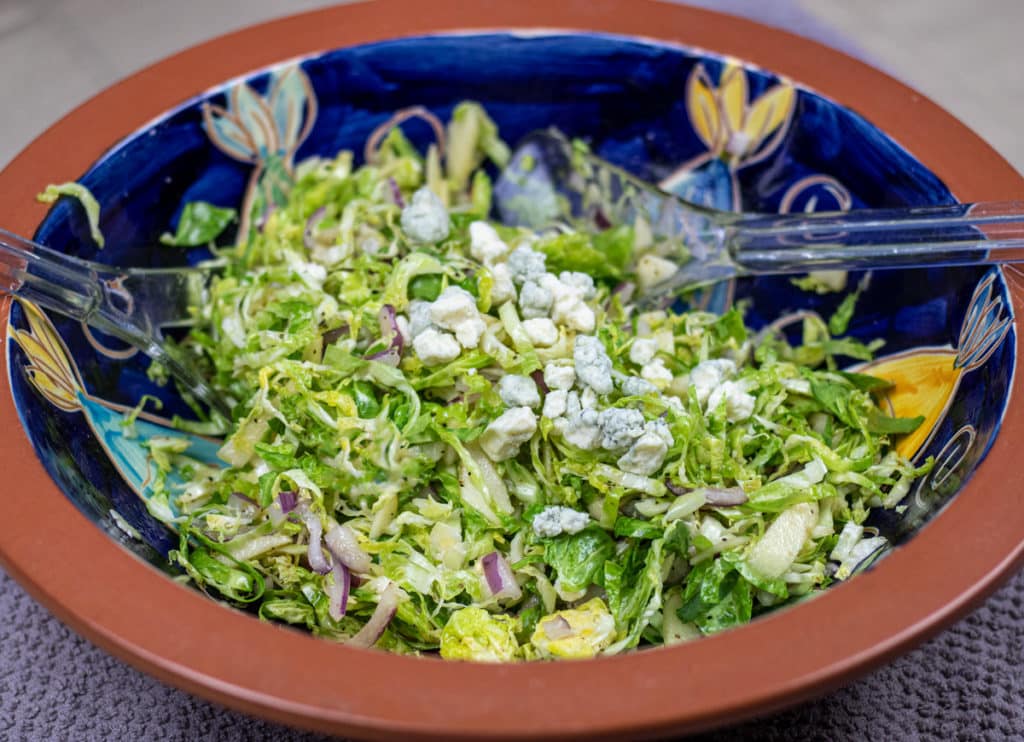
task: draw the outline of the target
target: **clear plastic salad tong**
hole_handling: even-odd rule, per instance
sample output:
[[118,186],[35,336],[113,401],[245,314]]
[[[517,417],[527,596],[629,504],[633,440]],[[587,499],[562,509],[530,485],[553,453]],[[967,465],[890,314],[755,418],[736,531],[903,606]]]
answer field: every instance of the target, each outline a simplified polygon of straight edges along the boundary
[[214,392],[189,360],[165,344],[162,330],[194,324],[194,308],[202,305],[213,270],[189,267],[164,269],[121,268],[84,260],[55,251],[0,228],[0,290],[81,322],[132,345],[162,365],[188,390],[212,409],[226,415],[229,411],[224,401]]
[[660,243],[654,252],[675,264],[656,285],[640,287],[658,296],[739,276],[817,271],[971,265],[1024,261],[1024,202],[995,202],[928,207],[822,213],[773,215],[724,212],[682,200],[597,157],[555,131],[540,131],[525,137],[495,186],[495,199],[503,223],[541,228],[563,220],[583,229],[600,229],[619,223],[636,224],[641,218]]
[[[552,131],[532,133],[520,145],[495,185],[495,203],[502,222],[541,229],[563,220],[590,231],[623,222],[637,226],[641,218],[658,241],[658,257],[671,267],[655,285],[642,287],[653,298],[738,276],[832,270],[970,265],[1024,261],[1024,202],[997,202],[917,208],[783,215],[739,214],[713,210],[672,196],[604,161]],[[211,409],[227,415],[226,405],[186,358],[166,346],[162,330],[192,325],[195,307],[202,305],[213,269],[192,267],[172,269],[119,268],[67,256],[0,228],[0,290],[85,323],[134,346],[166,367],[180,382]]]

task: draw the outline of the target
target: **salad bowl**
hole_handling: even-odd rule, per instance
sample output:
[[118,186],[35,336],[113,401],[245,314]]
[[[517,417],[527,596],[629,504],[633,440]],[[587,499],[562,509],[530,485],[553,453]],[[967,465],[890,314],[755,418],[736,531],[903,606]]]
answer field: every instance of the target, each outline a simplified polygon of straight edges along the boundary
[[[181,584],[167,557],[178,537],[151,514],[154,466],[145,443],[154,437],[181,436],[170,420],[191,410],[170,388],[153,384],[142,356],[76,323],[15,303],[5,314],[7,380],[0,402],[7,424],[1,456],[12,476],[0,530],[0,561],[38,600],[92,641],[161,679],[242,710],[301,726],[360,736],[497,738],[637,735],[698,730],[793,703],[831,688],[924,639],[981,601],[1023,558],[1022,476],[1014,465],[1012,446],[1024,427],[1016,370],[1018,335],[1014,320],[1024,281],[1015,270],[978,267],[850,275],[846,282],[864,287],[849,333],[862,341],[885,340],[876,357],[855,369],[897,382],[885,401],[895,416],[924,416],[921,426],[897,445],[907,459],[935,464],[892,511],[878,512],[870,523],[894,548],[868,555],[856,577],[801,605],[702,641],[581,663],[490,666],[388,655],[329,643],[228,608]],[[393,0],[300,15],[233,34],[173,57],[108,90],[50,129],[0,174],[0,224],[61,251],[112,264],[158,266],[200,261],[203,250],[170,249],[159,243],[189,201],[227,206],[269,202],[303,159],[363,147],[397,111],[445,116],[465,98],[482,102],[508,142],[547,125],[586,139],[597,154],[683,197],[721,209],[783,213],[1021,198],[1024,179],[954,118],[884,75],[816,44],[736,19],[657,3],[609,2],[584,14],[530,2],[485,11],[442,0],[422,19],[411,2]],[[843,297],[778,278],[723,283],[701,296],[702,307],[719,313],[741,302],[750,328],[795,333],[806,313],[832,314]],[[47,211],[32,202],[48,183],[72,180],[85,184],[99,200],[106,248],[91,244],[82,212],[66,201]],[[189,435],[193,455],[214,461],[218,442]],[[135,412],[146,395],[160,399],[159,412]],[[426,143],[431,127],[411,125],[410,137]]]

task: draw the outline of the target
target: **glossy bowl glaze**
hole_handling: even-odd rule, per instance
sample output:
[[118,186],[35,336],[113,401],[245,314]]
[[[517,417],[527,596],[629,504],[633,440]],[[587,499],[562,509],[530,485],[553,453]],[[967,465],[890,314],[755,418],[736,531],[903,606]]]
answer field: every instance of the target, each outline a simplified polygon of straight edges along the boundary
[[[41,602],[96,643],[169,682],[252,713],[343,734],[457,737],[612,735],[691,730],[732,721],[819,693],[924,638],[980,600],[1020,559],[1024,517],[1010,443],[1024,423],[1015,383],[1017,273],[976,268],[874,274],[850,332],[863,339],[885,338],[875,372],[906,382],[890,401],[896,409],[928,415],[922,433],[900,444],[915,460],[934,455],[939,465],[908,495],[903,512],[873,522],[901,546],[871,571],[799,607],[692,645],[582,663],[489,667],[392,656],[333,645],[228,609],[167,579],[164,555],[176,539],[145,510],[149,467],[140,439],[125,436],[121,420],[144,393],[163,397],[165,416],[186,409],[166,391],[148,383],[145,359],[69,321],[13,307],[5,336],[10,386],[2,391],[0,411],[7,421],[0,457],[12,477],[0,527],[0,560]],[[591,140],[597,152],[678,193],[726,209],[796,211],[1021,197],[1024,180],[956,120],[882,74],[810,42],[733,18],[657,3],[609,2],[580,13],[529,2],[503,9],[464,9],[457,1],[432,3],[429,19],[419,20],[413,3],[391,0],[306,14],[240,32],[172,57],[96,97],[47,132],[0,175],[0,223],[59,249],[112,263],[158,265],[198,258],[154,246],[185,202],[200,199],[233,206],[283,180],[301,158],[363,147],[370,132],[397,110],[422,105],[443,116],[462,98],[483,102],[509,141],[546,124]],[[756,327],[810,310],[829,315],[839,298],[799,292],[784,278],[725,284],[704,297],[712,309],[749,299],[748,321]],[[89,248],[78,211],[62,202],[46,215],[31,199],[46,183],[72,179],[84,181],[101,201],[107,249]],[[164,418],[149,417],[141,434],[163,433]],[[431,130],[412,126],[406,131],[423,143]],[[43,518],[46,531],[25,527]]]

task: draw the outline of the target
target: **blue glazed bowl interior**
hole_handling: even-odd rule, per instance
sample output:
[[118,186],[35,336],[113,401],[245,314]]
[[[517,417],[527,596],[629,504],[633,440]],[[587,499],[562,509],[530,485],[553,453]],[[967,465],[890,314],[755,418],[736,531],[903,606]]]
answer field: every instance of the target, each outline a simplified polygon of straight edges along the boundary
[[[58,202],[38,229],[35,239],[56,249],[113,264],[161,266],[202,259],[203,251],[184,252],[159,245],[158,237],[174,224],[184,203],[199,200],[237,208],[263,169],[349,148],[360,154],[369,134],[399,109],[422,105],[445,120],[457,102],[472,98],[485,106],[510,144],[533,130],[553,125],[572,136],[588,138],[597,154],[686,197],[724,209],[770,212],[936,204],[955,201],[944,184],[900,145],[851,111],[763,70],[742,67],[691,49],[607,36],[487,34],[411,38],[334,51],[301,60],[299,76],[290,66],[257,72],[243,81],[264,103],[277,128],[276,146],[259,152],[229,151],[214,142],[201,107],[206,102],[233,111],[232,85],[194,99],[118,143],[80,179],[100,201],[107,248],[98,253],[85,238],[88,229],[77,206]],[[849,333],[860,340],[885,339],[879,356],[909,373],[932,362],[943,371],[945,399],[912,457],[937,459],[933,473],[916,484],[899,510],[876,515],[874,525],[897,544],[933,516],[960,488],[984,456],[1000,427],[1014,370],[1014,326],[1005,283],[999,270],[968,268],[875,272],[859,303]],[[165,553],[176,546],[176,537],[150,515],[138,493],[137,448],[121,439],[120,419],[146,394],[163,400],[162,417],[191,414],[169,388],[156,386],[146,377],[147,359],[55,315],[50,320],[72,363],[72,402],[60,407],[38,390],[24,371],[33,361],[17,343],[8,343],[13,394],[22,422],[50,475],[84,514],[134,552],[166,571]],[[709,293],[709,306],[720,310],[736,300],[748,301],[747,323],[755,329],[808,310],[829,317],[844,294],[817,294],[796,288],[787,277],[741,281]],[[275,88],[288,75],[301,81],[301,123],[274,108]],[[431,128],[413,120],[404,129],[423,148],[431,139]],[[14,329],[30,330],[25,310],[16,304],[10,320]],[[784,330],[799,333],[799,321]],[[850,288],[863,277],[850,275]]]

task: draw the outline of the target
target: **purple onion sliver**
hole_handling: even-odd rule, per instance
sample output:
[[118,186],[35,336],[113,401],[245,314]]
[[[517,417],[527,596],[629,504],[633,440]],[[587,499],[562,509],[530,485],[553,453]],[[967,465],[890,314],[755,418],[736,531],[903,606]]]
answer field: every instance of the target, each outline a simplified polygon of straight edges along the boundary
[[278,498],[279,504],[282,512],[286,514],[294,510],[298,504],[298,492],[285,490],[278,493]]
[[691,491],[691,490],[666,478],[664,482],[667,489],[675,495],[680,496],[686,494]]
[[393,177],[388,177],[388,183],[394,203],[400,208],[405,208],[405,202],[397,182]]
[[365,573],[369,571],[371,564],[371,558],[359,545],[355,534],[349,527],[338,524],[332,521],[325,536],[325,541],[331,554],[353,572],[360,573]]
[[522,597],[522,591],[517,581],[514,573],[506,558],[497,550],[484,556],[481,560],[481,565],[489,588],[493,596],[498,599],[506,598],[516,600]]
[[270,216],[277,208],[274,204],[268,204],[255,222],[255,226],[258,232],[262,233]]
[[308,250],[312,250],[315,245],[315,234],[316,228],[326,215],[326,206],[319,208],[313,212],[306,222],[303,238],[304,245]]
[[242,493],[237,491],[231,493],[228,499],[228,504],[233,504],[240,509],[247,509],[251,507],[259,507],[259,505],[256,501]]
[[629,281],[624,281],[617,285],[611,294],[614,296],[618,296],[623,305],[629,304],[634,294],[636,288],[635,284]]
[[599,207],[594,214],[594,222],[599,230],[606,230],[612,226],[612,222],[608,219]]
[[498,552],[492,552],[485,555],[482,559],[482,567],[488,586],[493,594],[497,594],[503,591],[504,587],[504,583],[498,565],[499,556]]
[[531,372],[530,376],[535,382],[539,390],[542,394],[546,395],[550,390],[545,381],[543,371],[539,369]]
[[399,596],[397,588],[393,582],[389,582],[388,585],[380,595],[377,606],[370,618],[360,631],[347,641],[347,645],[364,648],[370,648],[379,640],[397,611]]
[[568,621],[562,616],[559,616],[554,619],[544,622],[542,627],[547,638],[552,641],[557,641],[572,635],[572,628]]
[[325,580],[325,590],[329,599],[329,614],[336,622],[342,619],[346,613],[351,585],[351,575],[349,571],[339,560],[335,560],[332,569],[332,580],[329,582]]
[[317,515],[306,507],[302,511],[302,517],[309,533],[309,543],[307,553],[308,560],[312,569],[319,574],[325,574],[330,571],[331,567],[324,555],[322,547],[323,533],[322,525]]
[[399,350],[392,346],[389,347],[377,353],[367,356],[366,359],[386,364],[387,365],[397,367],[401,360],[401,355]]
[[508,598],[514,601],[519,600],[522,596],[522,592],[511,566],[505,557],[499,554],[498,563],[499,571],[502,575],[504,586],[504,593],[502,597]]
[[322,334],[322,339],[325,347],[331,345],[347,333],[349,328],[346,324],[342,326],[328,331]]
[[743,505],[749,499],[743,489],[739,487],[723,488],[708,487],[704,488],[705,500],[708,505],[726,507]]
[[404,347],[404,339],[398,326],[395,308],[389,304],[385,304],[381,309],[378,315],[381,337],[389,342],[388,347],[365,358],[372,360],[398,367]]
[[395,307],[389,304],[384,304],[380,311],[378,317],[382,338],[391,337],[390,347],[397,350],[400,357],[404,349],[404,338],[398,325]]

